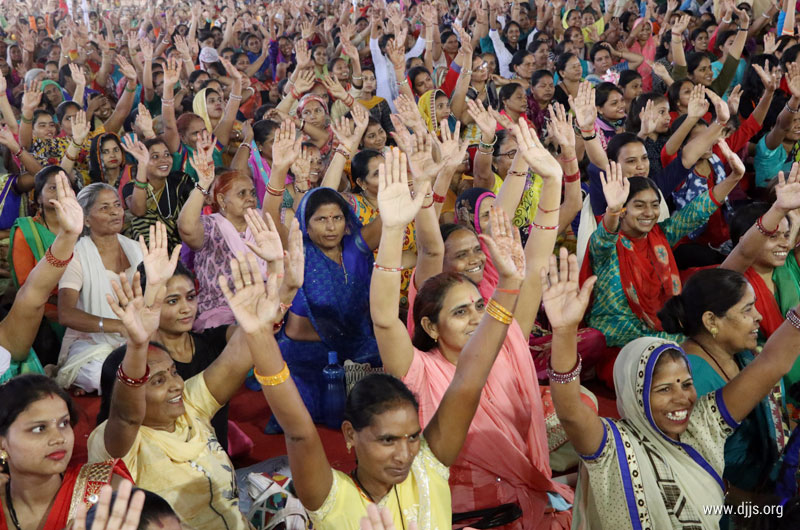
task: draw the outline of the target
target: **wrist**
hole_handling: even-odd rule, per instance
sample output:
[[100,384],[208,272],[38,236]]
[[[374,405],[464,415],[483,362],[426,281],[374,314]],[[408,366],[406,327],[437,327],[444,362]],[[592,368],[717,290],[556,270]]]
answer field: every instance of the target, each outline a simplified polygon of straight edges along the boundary
[[517,290],[522,286],[523,281],[515,276],[507,276],[501,275],[498,282],[498,287],[503,289],[512,290]]

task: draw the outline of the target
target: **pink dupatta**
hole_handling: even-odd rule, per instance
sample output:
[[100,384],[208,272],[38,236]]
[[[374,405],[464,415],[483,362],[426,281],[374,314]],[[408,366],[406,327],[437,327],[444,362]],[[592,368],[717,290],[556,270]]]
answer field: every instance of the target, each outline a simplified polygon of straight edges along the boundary
[[[574,497],[573,489],[552,480],[543,405],[535,370],[527,342],[518,324],[514,321],[489,375],[476,413],[459,457],[450,469],[450,480],[454,512],[463,512],[515,502],[522,508],[523,517],[507,527],[517,529],[551,529],[570,528],[571,512],[546,512],[548,504],[547,492],[557,492],[570,504]],[[419,397],[421,425],[426,425],[432,418],[455,373],[455,366],[444,358],[438,350],[424,352],[415,349],[414,359],[403,381]]]
[[[637,40],[630,48],[631,51],[642,55],[645,59],[637,69],[642,78],[642,88],[643,92],[648,92],[652,90],[652,70],[648,63],[654,61],[657,48],[657,36],[651,35],[643,47]],[[633,28],[636,28],[646,20],[643,18],[638,18],[634,23]]]

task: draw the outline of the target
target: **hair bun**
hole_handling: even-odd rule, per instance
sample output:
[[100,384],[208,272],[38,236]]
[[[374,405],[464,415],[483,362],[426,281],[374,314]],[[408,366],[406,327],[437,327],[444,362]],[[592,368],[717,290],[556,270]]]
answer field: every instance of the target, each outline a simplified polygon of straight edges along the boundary
[[678,334],[686,334],[685,327],[686,319],[684,302],[681,295],[676,295],[669,298],[657,315],[660,320],[663,330],[669,333]]

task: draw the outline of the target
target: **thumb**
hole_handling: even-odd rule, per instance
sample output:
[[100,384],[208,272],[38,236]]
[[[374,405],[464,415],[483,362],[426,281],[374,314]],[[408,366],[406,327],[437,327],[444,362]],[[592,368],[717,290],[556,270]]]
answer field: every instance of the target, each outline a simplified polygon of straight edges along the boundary
[[422,188],[416,195],[413,200],[413,207],[414,211],[418,211],[422,206],[423,201],[429,192],[431,188],[431,183],[428,181],[424,181]]
[[578,299],[583,306],[587,306],[594,286],[597,280],[597,276],[592,276],[586,280],[582,286],[578,295]]

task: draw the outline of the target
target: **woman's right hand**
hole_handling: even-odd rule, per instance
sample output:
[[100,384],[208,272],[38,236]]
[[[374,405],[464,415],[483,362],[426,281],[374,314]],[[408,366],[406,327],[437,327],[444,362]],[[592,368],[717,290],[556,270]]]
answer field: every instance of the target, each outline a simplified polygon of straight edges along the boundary
[[116,299],[109,294],[105,296],[111,309],[123,325],[127,338],[133,345],[142,346],[148,343],[152,334],[159,328],[161,307],[167,285],[163,284],[155,294],[151,306],[145,304],[140,282],[140,273],[136,273],[133,278],[133,286],[128,282],[126,274],[123,272],[119,274],[119,283],[112,281],[112,286]]
[[595,101],[595,90],[590,82],[584,81],[579,85],[576,98],[569,96],[569,102],[571,107],[575,113],[577,123],[582,131],[587,131],[594,130],[597,117],[597,109]]
[[697,84],[692,89],[692,90],[687,108],[688,117],[694,119],[700,119],[708,112],[709,106],[709,102],[706,98],[705,88],[702,84]]
[[132,155],[136,159],[138,166],[138,171],[144,176],[146,176],[146,169],[149,163],[150,159],[149,151],[141,141],[139,141],[138,137],[134,135],[134,140],[132,140],[127,136],[123,137],[122,144],[123,149]]
[[295,124],[290,120],[284,120],[280,126],[274,137],[272,153],[273,155],[273,167],[287,173],[291,166],[301,154],[302,137],[297,137]]
[[559,263],[554,255],[549,257],[549,271],[543,267],[540,272],[542,287],[542,303],[544,307],[549,321],[553,330],[563,329],[570,330],[577,329],[584,316],[589,303],[592,290],[597,278],[593,276],[587,279],[581,287],[579,283],[579,269],[576,255],[568,255],[566,248],[560,248]]
[[430,189],[430,181],[423,182],[422,189],[417,190],[416,196],[412,198],[408,183],[408,173],[406,155],[393,147],[384,155],[384,160],[379,166],[378,208],[384,229],[389,228],[404,228],[414,219]]
[[253,236],[255,244],[245,240],[247,247],[260,258],[268,263],[280,262],[280,274],[283,274],[283,268],[284,252],[280,236],[271,215],[261,216],[256,209],[249,208],[245,213],[245,221]]
[[609,170],[606,172],[601,171],[600,174],[604,196],[609,210],[616,211],[620,211],[627,200],[629,194],[630,186],[629,180],[623,177],[621,166],[612,160],[609,164]]
[[481,233],[479,237],[487,244],[493,261],[501,278],[516,281],[523,281],[525,277],[526,261],[519,231],[511,222],[506,213],[499,206],[491,209],[489,218],[490,236]]
[[43,93],[40,81],[36,81],[29,87],[31,88],[26,87],[22,99],[22,108],[23,112],[27,110],[32,113],[40,104],[42,99]]
[[155,292],[171,278],[176,268],[180,255],[181,245],[176,245],[170,257],[168,250],[169,241],[166,226],[158,220],[154,225],[149,226],[149,245],[145,243],[144,236],[139,236],[139,243],[142,254],[147,283],[146,301],[150,302],[151,291]]
[[173,57],[170,57],[167,62],[167,66],[164,70],[164,74],[163,85],[165,87],[169,86],[174,88],[180,79],[181,63],[179,60]]
[[331,122],[331,128],[336,138],[343,147],[346,148],[351,155],[355,155],[358,150],[358,146],[365,131],[355,128],[352,120],[343,116]]
[[72,136],[73,142],[79,146],[83,145],[90,131],[90,124],[87,120],[86,111],[80,110],[73,116],[72,127]]
[[469,115],[481,131],[482,135],[481,140],[485,143],[490,144],[494,138],[497,126],[497,120],[484,108],[483,104],[472,99],[466,98],[467,111]]
[[[123,480],[118,488],[117,495],[112,508],[112,486],[108,484],[101,487],[99,494],[99,500],[96,506],[96,512],[90,530],[136,530],[139,526],[140,518],[145,500],[145,494],[143,490],[136,491],[132,496],[133,484],[127,480]],[[86,530],[86,519],[88,511],[86,504],[81,502],[77,508],[75,518],[68,530]]]
[[62,170],[56,177],[56,200],[50,200],[50,205],[55,208],[60,230],[58,236],[62,235],[71,237],[77,240],[83,232],[84,225],[83,209],[77,201],[75,193],[71,186],[68,178]]
[[272,325],[280,318],[280,300],[278,294],[277,274],[270,274],[266,283],[262,280],[260,271],[254,254],[248,253],[246,257],[238,253],[238,259],[230,259],[231,274],[235,291],[230,290],[227,278],[222,274],[218,278],[220,287],[238,323],[247,334],[254,334],[267,327],[272,334]]
[[776,198],[774,206],[788,212],[795,209],[800,208],[800,163],[794,162],[789,174],[786,178],[783,171],[778,172],[778,183],[775,188],[776,194]]

